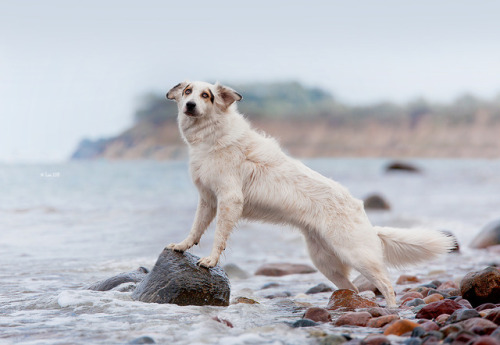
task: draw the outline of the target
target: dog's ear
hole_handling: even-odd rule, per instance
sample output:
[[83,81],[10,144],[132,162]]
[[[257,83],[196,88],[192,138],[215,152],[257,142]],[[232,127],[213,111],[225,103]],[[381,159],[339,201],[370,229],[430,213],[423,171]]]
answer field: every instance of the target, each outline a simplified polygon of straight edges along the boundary
[[176,85],[167,92],[166,97],[167,99],[176,101],[177,99],[181,94],[183,89],[187,86],[188,82],[187,80]]
[[237,92],[231,88],[222,85],[218,83],[217,82],[215,86],[216,90],[216,95],[217,93],[216,101],[217,105],[223,110],[225,110],[232,104],[236,101],[240,101],[243,97]]

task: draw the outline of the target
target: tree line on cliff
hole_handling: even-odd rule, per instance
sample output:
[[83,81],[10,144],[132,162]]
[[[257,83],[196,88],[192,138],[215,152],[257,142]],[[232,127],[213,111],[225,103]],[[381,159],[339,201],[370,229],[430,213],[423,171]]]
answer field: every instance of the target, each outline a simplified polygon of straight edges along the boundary
[[[479,98],[470,94],[465,94],[448,103],[431,102],[422,98],[415,99],[403,104],[399,104],[387,101],[366,105],[350,105],[337,100],[333,95],[322,89],[315,87],[308,87],[296,82],[277,82],[275,83],[254,83],[230,85],[243,95],[243,99],[238,105],[239,111],[250,119],[269,120],[281,119],[314,121],[320,119],[326,119],[334,125],[344,125],[353,126],[362,125],[368,122],[376,122],[388,125],[396,125],[407,124],[411,127],[417,126],[420,121],[425,118],[435,125],[465,125],[479,122],[484,125],[500,123],[500,93],[496,98],[488,100]],[[157,124],[176,121],[177,107],[175,102],[167,101],[163,94],[149,93],[143,97],[142,104],[135,113],[133,120],[137,123],[145,121]]]

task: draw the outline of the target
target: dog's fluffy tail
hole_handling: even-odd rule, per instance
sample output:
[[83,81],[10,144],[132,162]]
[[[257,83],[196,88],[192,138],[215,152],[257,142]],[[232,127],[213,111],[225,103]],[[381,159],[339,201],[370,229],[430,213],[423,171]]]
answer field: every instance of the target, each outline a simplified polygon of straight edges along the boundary
[[449,252],[455,246],[455,240],[451,237],[439,231],[424,229],[399,229],[387,227],[381,227],[375,226],[374,228],[382,242],[386,264],[394,267],[401,268],[413,264],[432,259],[441,254]]

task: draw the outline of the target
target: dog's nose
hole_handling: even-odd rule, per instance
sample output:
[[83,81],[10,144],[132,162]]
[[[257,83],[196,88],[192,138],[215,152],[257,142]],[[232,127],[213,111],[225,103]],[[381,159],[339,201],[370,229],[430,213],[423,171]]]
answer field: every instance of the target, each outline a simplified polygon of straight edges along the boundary
[[193,110],[196,106],[196,103],[191,101],[190,101],[186,103],[186,107],[188,111],[189,111]]

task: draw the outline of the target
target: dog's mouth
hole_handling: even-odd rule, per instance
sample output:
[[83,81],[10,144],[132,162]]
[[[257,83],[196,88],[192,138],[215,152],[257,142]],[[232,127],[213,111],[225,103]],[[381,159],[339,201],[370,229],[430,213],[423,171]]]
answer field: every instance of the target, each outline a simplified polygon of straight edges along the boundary
[[185,111],[184,114],[189,117],[196,117],[200,114],[195,113],[197,112],[189,111]]

